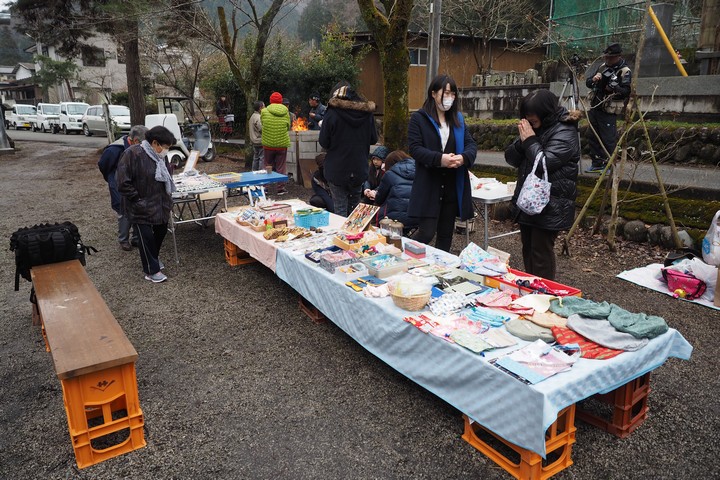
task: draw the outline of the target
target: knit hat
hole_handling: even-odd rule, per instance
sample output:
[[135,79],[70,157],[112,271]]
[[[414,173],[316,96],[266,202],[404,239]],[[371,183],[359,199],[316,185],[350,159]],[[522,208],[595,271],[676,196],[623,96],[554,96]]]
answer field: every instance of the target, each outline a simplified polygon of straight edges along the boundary
[[370,158],[375,157],[377,157],[381,159],[381,160],[385,160],[388,154],[389,154],[389,150],[387,147],[383,146],[379,146],[370,154]]
[[270,96],[270,103],[273,104],[281,104],[283,99],[282,95],[278,92],[273,92]]
[[310,95],[309,99],[317,101],[320,101],[320,97],[319,93],[315,92],[314,92]]

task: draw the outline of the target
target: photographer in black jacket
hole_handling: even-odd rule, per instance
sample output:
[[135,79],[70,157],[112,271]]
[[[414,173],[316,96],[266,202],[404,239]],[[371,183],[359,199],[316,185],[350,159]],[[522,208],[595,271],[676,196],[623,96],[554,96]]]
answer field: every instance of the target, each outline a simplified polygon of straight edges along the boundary
[[[595,74],[587,77],[586,84],[593,92],[588,118],[597,135],[589,128],[588,133],[588,141],[591,152],[592,166],[585,172],[592,173],[599,173],[604,169],[609,157],[616,148],[617,140],[617,129],[616,125],[617,115],[621,113],[629,97],[631,86],[631,70],[621,56],[622,52],[621,45],[616,43],[608,46],[604,52],[604,61],[597,70]],[[607,155],[603,149],[603,144],[608,153]]]

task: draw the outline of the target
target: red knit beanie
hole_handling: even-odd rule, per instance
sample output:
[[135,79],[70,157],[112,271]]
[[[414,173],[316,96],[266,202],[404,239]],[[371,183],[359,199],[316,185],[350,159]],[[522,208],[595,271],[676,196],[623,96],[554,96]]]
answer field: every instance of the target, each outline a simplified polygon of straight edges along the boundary
[[270,96],[270,103],[273,104],[281,104],[283,99],[282,95],[278,92],[273,92]]

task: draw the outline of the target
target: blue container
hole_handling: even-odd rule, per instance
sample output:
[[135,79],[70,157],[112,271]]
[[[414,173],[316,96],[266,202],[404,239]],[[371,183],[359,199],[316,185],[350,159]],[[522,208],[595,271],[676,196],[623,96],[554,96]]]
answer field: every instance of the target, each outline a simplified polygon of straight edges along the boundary
[[295,226],[304,228],[329,226],[329,212],[325,210],[307,213],[299,212],[294,214]]

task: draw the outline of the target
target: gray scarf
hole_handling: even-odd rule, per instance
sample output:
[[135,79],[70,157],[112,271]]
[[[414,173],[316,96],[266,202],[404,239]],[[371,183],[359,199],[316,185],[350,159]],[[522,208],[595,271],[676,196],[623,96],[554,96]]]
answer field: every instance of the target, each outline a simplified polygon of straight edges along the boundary
[[147,140],[144,140],[141,145],[146,153],[156,164],[155,179],[157,181],[166,183],[165,184],[166,193],[170,194],[176,190],[176,188],[167,168],[165,160],[157,154]]

